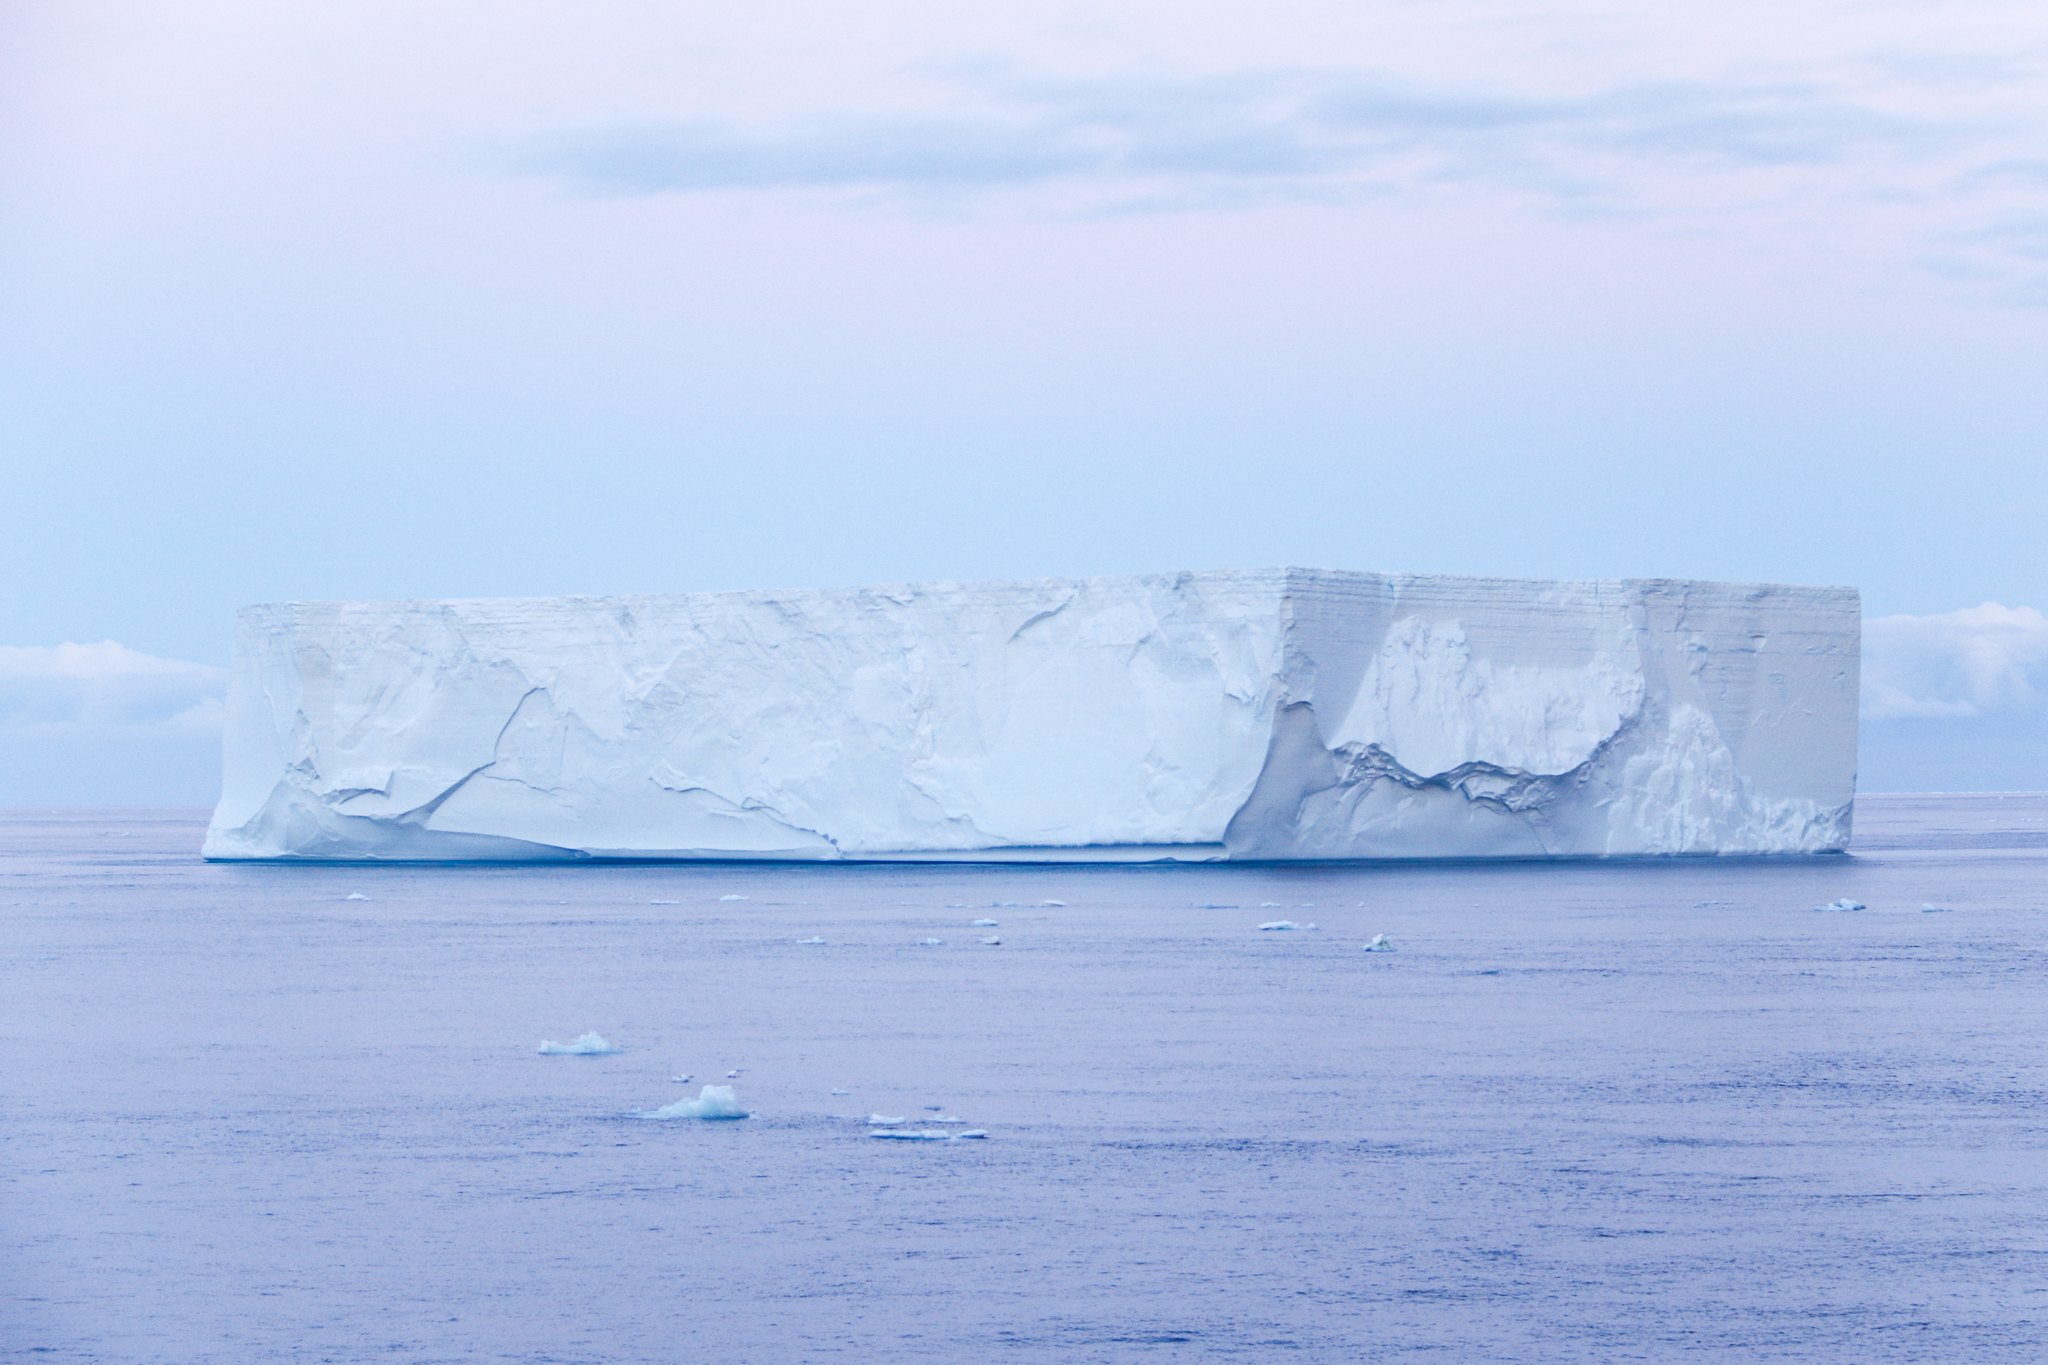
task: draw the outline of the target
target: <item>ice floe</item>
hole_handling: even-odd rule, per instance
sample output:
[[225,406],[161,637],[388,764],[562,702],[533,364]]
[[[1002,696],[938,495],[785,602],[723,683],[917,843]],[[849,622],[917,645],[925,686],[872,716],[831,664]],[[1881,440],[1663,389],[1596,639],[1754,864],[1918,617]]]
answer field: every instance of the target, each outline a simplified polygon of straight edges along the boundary
[[987,928],[999,927],[999,922],[994,919],[983,918],[972,921],[970,927]]
[[679,1118],[712,1120],[739,1119],[750,1117],[749,1112],[741,1108],[733,1086],[705,1085],[696,1100],[685,1100],[654,1110],[632,1112],[632,1118],[673,1119]]
[[866,1120],[870,1125],[881,1126],[903,1124],[907,1119],[901,1116],[895,1117],[889,1117],[871,1113]]
[[978,943],[984,946],[1000,946],[1002,942],[1001,937],[993,936],[978,938]]
[[348,901],[367,901],[369,898],[361,893],[352,893],[343,898]]
[[651,900],[648,904],[658,906],[679,905],[681,902],[677,900]]
[[1062,900],[1050,899],[1040,901],[1040,907],[1056,907],[1063,908],[1067,904]]
[[1814,907],[1815,912],[1850,912],[1861,911],[1867,908],[1864,903],[1844,897],[1822,906]]
[[1950,907],[1939,906],[1932,903],[1924,903],[1921,909],[1921,913],[1951,913]]
[[1364,951],[1371,952],[1393,952],[1397,951],[1396,945],[1383,934],[1375,934],[1372,939],[1364,945]]
[[537,1051],[542,1055],[573,1055],[586,1056],[614,1054],[619,1050],[594,1031],[585,1033],[569,1044],[548,1040],[542,1041]]
[[871,1131],[869,1137],[901,1140],[934,1142],[970,1139],[984,1139],[988,1136],[985,1130],[968,1130],[955,1133],[942,1130],[917,1130],[898,1129]]
[[725,894],[718,899],[722,902],[731,902],[744,901],[749,899],[747,896],[739,894]]
[[926,938],[921,940],[919,946],[943,946],[945,941],[937,938]]
[[801,945],[823,945],[826,941],[821,937],[807,937],[795,941]]
[[1318,927],[1314,924],[1302,924],[1289,920],[1277,920],[1259,924],[1258,928],[1263,931],[1295,931],[1314,930]]

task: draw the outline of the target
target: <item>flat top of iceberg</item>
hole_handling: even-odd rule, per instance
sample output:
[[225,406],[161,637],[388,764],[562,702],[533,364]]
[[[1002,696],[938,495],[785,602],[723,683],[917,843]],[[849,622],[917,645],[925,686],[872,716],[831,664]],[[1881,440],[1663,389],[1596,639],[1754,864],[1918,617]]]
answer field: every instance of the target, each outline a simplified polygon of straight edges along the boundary
[[1042,591],[1046,586],[1067,584],[1099,590],[1126,584],[1189,581],[1259,587],[1306,587],[1338,592],[1366,588],[1406,593],[1437,586],[1460,595],[1488,596],[1488,589],[1519,590],[1538,582],[1573,591],[1640,591],[1646,589],[1712,589],[1735,595],[1793,591],[1816,594],[1857,594],[1855,587],[1654,577],[1632,578],[1558,579],[1326,569],[1301,566],[1267,566],[1240,569],[1176,570],[1134,574],[1001,579],[949,579],[819,587],[746,589],[661,593],[532,595],[519,597],[289,600],[255,605],[244,610],[283,606],[296,607],[517,604],[541,601],[632,602],[696,598],[707,601],[768,602],[801,599],[821,601],[941,595],[998,596],[1014,590]]

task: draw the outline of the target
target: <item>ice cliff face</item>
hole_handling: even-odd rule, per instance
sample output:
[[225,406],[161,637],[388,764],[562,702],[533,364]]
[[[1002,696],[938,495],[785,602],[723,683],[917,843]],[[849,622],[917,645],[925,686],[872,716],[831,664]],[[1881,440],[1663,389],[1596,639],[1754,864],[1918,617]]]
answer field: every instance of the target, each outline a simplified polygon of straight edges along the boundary
[[1823,852],[1846,846],[1854,781],[1859,609],[1854,590],[1647,580],[1540,582],[1279,569],[1112,578],[639,597],[264,605],[241,613],[229,705],[225,791],[205,844],[209,858],[1301,859]]

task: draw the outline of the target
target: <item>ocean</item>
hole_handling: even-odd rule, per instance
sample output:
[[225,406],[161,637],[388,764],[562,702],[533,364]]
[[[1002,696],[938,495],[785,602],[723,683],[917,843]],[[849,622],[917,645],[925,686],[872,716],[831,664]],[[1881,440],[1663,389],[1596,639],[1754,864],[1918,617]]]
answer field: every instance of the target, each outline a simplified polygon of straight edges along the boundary
[[[0,1340],[18,1359],[60,1362],[871,1362],[879,1358],[1019,1362],[2000,1362],[2048,1355],[2048,795],[1863,797],[1852,856],[1803,859],[1338,866],[695,865],[471,866],[214,865],[198,860],[203,811],[77,810],[0,812]],[[709,1086],[731,1086],[748,1119],[637,1118]],[[542,1055],[591,1032],[608,1055]],[[876,1132],[987,1135],[882,1141]]]

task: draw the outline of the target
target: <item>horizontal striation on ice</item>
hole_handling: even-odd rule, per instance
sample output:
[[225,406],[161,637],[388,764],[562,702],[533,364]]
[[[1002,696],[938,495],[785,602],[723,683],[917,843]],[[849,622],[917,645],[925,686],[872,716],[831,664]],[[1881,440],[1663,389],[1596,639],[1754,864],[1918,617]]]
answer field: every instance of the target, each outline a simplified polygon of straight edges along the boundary
[[276,604],[242,611],[230,691],[224,790],[204,850],[211,859],[531,860],[592,858],[1020,861],[1419,858],[1814,853],[1847,846],[1855,770],[1859,605],[1855,590],[1657,580],[1558,582],[1272,569],[1084,579],[634,597]]

